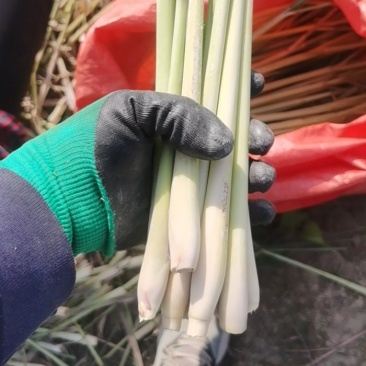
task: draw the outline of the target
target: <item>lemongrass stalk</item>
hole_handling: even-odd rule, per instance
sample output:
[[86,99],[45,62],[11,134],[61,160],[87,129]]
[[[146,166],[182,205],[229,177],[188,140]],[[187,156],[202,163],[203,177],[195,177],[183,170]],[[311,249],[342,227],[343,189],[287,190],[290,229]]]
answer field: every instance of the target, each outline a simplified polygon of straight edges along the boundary
[[143,262],[141,267],[138,285],[138,307],[141,320],[148,320],[154,318],[159,308],[164,295],[168,279],[170,266],[168,240],[168,209],[170,192],[168,187],[166,187],[166,182],[171,180],[173,157],[172,151],[164,146],[162,154],[154,198],[154,207],[150,221],[150,225]]
[[217,113],[217,108],[219,96],[223,63],[225,50],[225,45],[228,26],[228,22],[230,6],[231,1],[219,0],[212,0],[213,14],[212,27],[209,38],[205,39],[205,49],[208,48],[206,61],[204,59],[205,67],[204,84],[202,94],[202,105],[204,106],[214,113]]
[[175,272],[187,271],[191,272],[195,270],[197,265],[199,253],[200,241],[200,211],[198,197],[199,173],[199,160],[191,158],[181,153],[176,152],[175,159],[173,180],[171,190],[171,197],[169,211],[169,242],[171,265],[171,270]]
[[[204,75],[202,95],[202,105],[211,111],[216,114],[220,88],[226,38],[229,12],[231,0],[211,0],[209,5],[211,14],[207,27],[211,27],[211,29],[206,29],[206,33],[204,49],[205,49],[204,70]],[[201,160],[200,165],[199,206],[202,213],[206,190],[208,173],[209,167],[209,163]]]
[[[154,318],[161,304],[165,291],[168,279],[170,263],[169,258],[168,229],[168,211],[170,196],[170,187],[172,176],[173,154],[171,148],[165,145],[162,149],[161,155],[153,197],[148,236],[143,262],[141,267],[138,285],[138,307],[140,320],[148,320]],[[156,90],[166,92],[168,84],[168,72],[170,64],[174,18],[175,1],[171,0],[157,0],[157,28],[156,35],[157,39],[156,66]]]
[[166,92],[168,87],[169,74],[171,59],[172,39],[174,26],[175,0],[157,0],[156,7],[156,55],[155,90],[161,92]]
[[181,329],[181,324],[186,312],[189,300],[190,287],[191,279],[191,272],[171,272],[169,276],[168,282],[165,294],[163,301],[161,305],[162,323],[163,328],[178,331]]
[[248,284],[247,282],[248,288],[248,311],[249,313],[254,311],[258,308],[260,300],[260,291],[259,282],[256,264],[252,237],[251,230],[251,226],[249,212],[249,208],[248,207],[247,220],[247,227],[246,231],[247,237],[247,243],[246,247],[247,253],[247,258]]
[[[200,211],[198,197],[199,173],[199,160],[176,151],[171,192],[171,197],[169,209],[169,244],[171,263],[171,270],[176,271],[191,271],[195,270],[198,259],[200,243]],[[189,0],[188,12],[189,26],[186,30],[186,37],[183,76],[182,95],[190,98],[199,103],[201,98],[201,81],[203,38],[203,16],[204,4],[203,0]]]
[[172,44],[171,60],[169,76],[168,87],[168,93],[174,94],[181,95],[183,79],[184,54],[185,52],[186,27],[187,23],[188,0],[176,0],[175,14],[173,35]]
[[[240,86],[234,155],[232,183],[232,190],[230,208],[229,234],[227,267],[223,289],[220,297],[218,309],[220,326],[225,331],[232,334],[239,334],[245,331],[247,326],[247,315],[249,311],[249,305],[256,301],[255,288],[257,273],[255,267],[253,269],[254,254],[249,249],[253,247],[250,228],[248,207],[245,203],[248,199],[248,152],[250,108],[251,63],[252,27],[252,0],[247,0],[241,4],[244,16],[243,39],[241,57],[241,69]],[[252,290],[249,295],[249,286]],[[251,300],[250,296],[255,297]]]
[[[167,90],[157,90],[179,95],[181,94],[182,80],[183,67],[184,49],[185,33],[187,18],[187,14],[188,4],[187,0],[176,0],[174,20],[174,24],[172,32],[171,51],[170,67],[169,72],[157,66],[160,64],[167,64],[168,62],[165,58],[168,54],[160,55],[162,54],[157,55],[156,65],[157,71],[156,69],[157,76],[160,72],[165,79],[168,75],[168,81]],[[165,149],[163,157],[165,159],[173,159],[173,157],[168,155],[173,153],[169,148],[165,148],[162,144],[161,139],[156,139],[155,146],[154,163],[153,165],[155,170],[158,169],[159,163],[162,156],[162,150]],[[154,172],[153,187],[152,191],[153,195],[152,200],[154,200],[154,194],[156,187],[157,172]],[[162,40],[170,43],[170,37],[166,37]],[[170,21],[168,24],[167,31],[170,29]],[[151,210],[154,210],[154,205],[151,205]],[[170,157],[165,158],[166,154]],[[150,218],[152,216],[150,211]]]
[[[198,265],[192,275],[187,334],[193,336],[204,336],[207,330],[215,311],[224,280],[226,268],[228,225],[233,154],[232,153],[225,158],[211,163],[209,175],[202,222],[202,235],[201,248]],[[238,98],[238,90],[240,74],[240,52],[237,47],[242,43],[243,15],[240,11],[241,0],[233,0],[230,11],[229,22],[218,105],[217,115],[231,130],[235,136],[235,128]]]
[[208,55],[210,48],[211,38],[213,25],[214,13],[214,7],[215,1],[213,0],[208,1],[207,19],[204,26],[203,52],[202,71],[203,78],[202,83],[204,86],[204,78],[206,71],[208,56]]
[[[167,286],[161,306],[162,320],[162,327],[173,330],[179,330],[188,302],[190,279],[190,273],[176,273],[170,272]],[[174,32],[173,39],[172,57],[168,91],[174,94],[181,94],[183,79],[183,69],[187,19],[188,5],[188,0],[177,0],[176,6]],[[180,216],[178,211],[177,215]]]

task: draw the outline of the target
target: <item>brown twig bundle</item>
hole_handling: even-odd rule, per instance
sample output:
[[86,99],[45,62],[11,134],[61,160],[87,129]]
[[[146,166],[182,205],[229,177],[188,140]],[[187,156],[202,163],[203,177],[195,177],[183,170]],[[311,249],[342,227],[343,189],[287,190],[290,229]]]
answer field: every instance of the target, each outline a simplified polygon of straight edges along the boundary
[[52,127],[73,113],[75,105],[74,82],[74,72],[76,64],[76,55],[80,42],[89,28],[103,12],[106,7],[112,0],[56,0],[54,4],[43,46],[36,57],[29,88],[29,95],[23,100],[23,115],[29,122],[34,133],[39,134]]
[[263,73],[266,79],[265,91],[251,102],[252,116],[269,124],[276,134],[284,133],[302,127],[325,122],[343,123],[351,121],[366,112],[366,86],[362,81],[366,75],[366,62],[364,58],[366,51],[366,41],[355,33],[342,13],[331,1],[311,0],[307,1],[298,1],[288,8],[278,8],[268,9],[255,16],[253,40],[253,69]]

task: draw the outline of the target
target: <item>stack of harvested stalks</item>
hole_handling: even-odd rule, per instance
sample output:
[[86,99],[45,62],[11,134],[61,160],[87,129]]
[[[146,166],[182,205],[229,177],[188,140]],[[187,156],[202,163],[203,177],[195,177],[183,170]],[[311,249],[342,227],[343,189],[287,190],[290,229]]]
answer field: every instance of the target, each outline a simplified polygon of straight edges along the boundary
[[366,41],[355,33],[341,11],[331,1],[311,0],[282,9],[276,8],[268,9],[256,15],[254,19],[253,50],[253,68],[263,73],[266,79],[265,91],[252,101],[252,116],[269,124],[276,134],[284,133],[302,127],[325,122],[344,123],[366,113],[366,86],[363,81],[366,75]]

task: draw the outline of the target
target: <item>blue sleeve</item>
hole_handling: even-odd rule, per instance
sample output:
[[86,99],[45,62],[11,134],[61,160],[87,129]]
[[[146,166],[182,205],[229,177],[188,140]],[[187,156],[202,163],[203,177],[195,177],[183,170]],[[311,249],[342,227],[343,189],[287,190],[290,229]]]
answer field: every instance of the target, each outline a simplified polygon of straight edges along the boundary
[[75,278],[75,268],[71,248],[58,222],[38,192],[24,180],[15,174],[5,169],[0,169],[0,365],[4,364],[24,341],[35,331],[37,327],[53,313],[69,296],[74,286]]

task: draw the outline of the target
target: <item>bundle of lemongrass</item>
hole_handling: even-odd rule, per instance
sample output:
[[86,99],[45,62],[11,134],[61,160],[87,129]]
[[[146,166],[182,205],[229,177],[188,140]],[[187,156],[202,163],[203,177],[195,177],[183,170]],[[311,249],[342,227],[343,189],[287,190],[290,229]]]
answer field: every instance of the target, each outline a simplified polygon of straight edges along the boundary
[[332,1],[316,0],[295,2],[291,7],[268,9],[255,15],[253,25],[253,69],[265,74],[266,82],[265,91],[251,102],[251,112],[253,116],[267,123],[276,134],[283,133],[302,127],[324,122],[345,123],[366,113],[366,87],[363,81],[366,75],[366,40],[356,34],[343,14]]
[[209,323],[216,312],[223,330],[232,333],[242,333],[246,328],[247,314],[257,308],[259,301],[259,289],[247,207],[248,135],[250,88],[252,18],[252,0],[209,0],[208,19],[204,25],[204,0],[157,0],[157,49],[156,90],[190,97],[215,113],[232,131],[235,136],[235,149],[227,158],[210,163],[189,158],[163,145],[160,158],[150,220],[149,234],[138,286],[138,296],[140,319],[153,319],[161,307],[163,326],[179,331],[183,317],[188,316],[188,335],[201,336],[206,334]]

